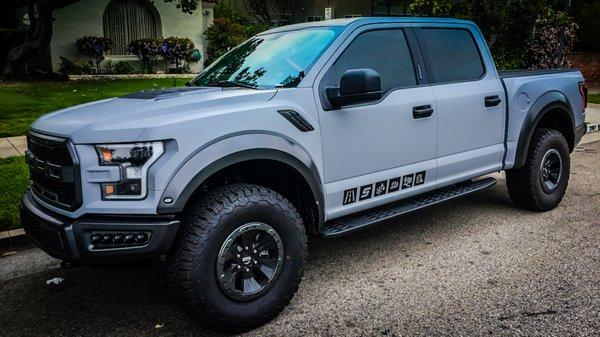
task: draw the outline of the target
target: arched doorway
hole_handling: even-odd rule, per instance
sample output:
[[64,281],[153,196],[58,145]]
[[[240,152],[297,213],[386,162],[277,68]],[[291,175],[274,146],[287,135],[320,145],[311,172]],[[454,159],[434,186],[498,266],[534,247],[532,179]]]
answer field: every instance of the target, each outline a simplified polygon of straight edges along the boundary
[[103,18],[104,36],[111,39],[114,43],[113,49],[109,54],[116,55],[128,55],[127,46],[130,41],[144,38],[159,38],[162,34],[162,27],[159,14],[153,4],[146,0],[112,0],[108,5],[105,10]]

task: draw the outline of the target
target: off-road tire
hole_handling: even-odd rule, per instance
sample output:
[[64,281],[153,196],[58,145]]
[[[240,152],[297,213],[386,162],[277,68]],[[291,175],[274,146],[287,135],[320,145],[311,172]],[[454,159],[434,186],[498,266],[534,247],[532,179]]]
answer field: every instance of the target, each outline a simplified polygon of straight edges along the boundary
[[[290,301],[299,287],[307,254],[307,238],[300,215],[291,203],[278,193],[263,187],[247,184],[233,184],[216,188],[200,198],[186,210],[174,245],[167,257],[166,280],[175,298],[191,316],[205,324],[221,330],[237,332],[248,330],[264,324],[275,317]],[[216,272],[216,263],[219,251],[225,240],[234,230],[250,222],[263,222],[274,228],[279,235],[284,246],[283,266],[270,289],[262,296],[249,302],[237,301],[227,296],[218,283]]]
[[[507,170],[506,175],[506,181],[508,190],[510,197],[517,206],[527,209],[537,211],[547,211],[556,207],[561,201],[566,191],[570,173],[570,167],[569,148],[564,136],[559,131],[552,129],[541,128],[534,131],[530,144],[525,164],[522,168]],[[554,190],[550,193],[544,191],[539,177],[542,173],[540,169],[544,155],[551,149],[555,149],[560,155],[562,162],[562,173]]]

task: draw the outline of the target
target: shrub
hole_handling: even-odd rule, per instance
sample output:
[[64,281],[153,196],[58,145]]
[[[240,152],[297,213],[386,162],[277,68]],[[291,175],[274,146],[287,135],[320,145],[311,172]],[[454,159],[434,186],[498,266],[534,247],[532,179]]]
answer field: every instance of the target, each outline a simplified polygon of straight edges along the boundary
[[176,65],[176,71],[179,71],[179,68],[182,61],[189,60],[191,59],[195,48],[194,44],[192,40],[188,38],[169,37],[162,40],[162,44],[160,49],[160,53],[164,58],[168,62]]
[[[546,12],[539,16],[534,25],[533,32],[533,38],[529,45],[528,52],[529,68],[543,68],[566,67],[568,66],[566,55],[570,53],[575,42],[575,32],[577,28],[577,24],[572,21],[574,20],[563,12],[555,11],[549,8]],[[562,58],[559,61],[559,51],[561,47],[561,39],[563,42]]]
[[146,38],[132,41],[128,44],[128,51],[132,54],[136,55],[140,61],[141,64],[144,71],[148,73],[154,73],[154,66],[156,63],[156,59],[160,54],[162,43],[160,40],[152,38]]
[[94,64],[96,68],[96,73],[100,73],[101,68],[100,67],[101,62],[105,59],[105,53],[111,50],[114,44],[110,39],[102,37],[84,36],[76,41],[75,45],[80,54],[84,56],[92,58],[95,62]]
[[120,61],[114,65],[113,70],[115,74],[133,74],[136,72],[132,65],[128,62]]
[[82,69],[69,59],[61,56],[60,59],[61,60],[60,67],[58,71],[60,73],[66,75],[78,75],[82,74]]
[[59,73],[66,75],[76,75],[91,74],[94,72],[92,67],[89,63],[85,63],[80,65],[65,57],[60,57],[61,62],[60,64]]

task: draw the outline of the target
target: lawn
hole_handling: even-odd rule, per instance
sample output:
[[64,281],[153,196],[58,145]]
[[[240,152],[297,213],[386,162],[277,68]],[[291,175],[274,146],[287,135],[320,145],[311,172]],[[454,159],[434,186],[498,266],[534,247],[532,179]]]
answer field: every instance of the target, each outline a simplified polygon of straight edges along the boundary
[[597,94],[589,94],[588,97],[588,102],[591,103],[600,104],[600,93],[595,93]]
[[189,79],[180,78],[176,79],[168,78],[161,79],[132,79],[124,80],[53,82],[9,83],[0,83],[0,137],[15,136],[24,134],[32,122],[43,114],[75,105],[106,98],[119,96],[128,93],[148,89],[178,86],[183,86]]
[[24,157],[0,158],[0,231],[13,229],[21,227],[19,218],[18,207],[21,196],[29,185],[29,176],[28,169],[25,163]]

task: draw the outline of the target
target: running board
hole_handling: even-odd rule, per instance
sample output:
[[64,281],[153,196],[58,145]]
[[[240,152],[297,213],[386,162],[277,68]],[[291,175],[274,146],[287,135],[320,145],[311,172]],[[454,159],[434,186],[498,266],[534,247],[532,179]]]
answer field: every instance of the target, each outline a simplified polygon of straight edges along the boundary
[[345,235],[374,226],[383,221],[387,220],[419,210],[424,208],[455,199],[477,192],[495,185],[496,179],[490,177],[480,180],[474,182],[470,181],[432,192],[403,201],[380,207],[354,215],[347,216],[333,221],[320,230],[320,235],[326,238],[333,238]]

